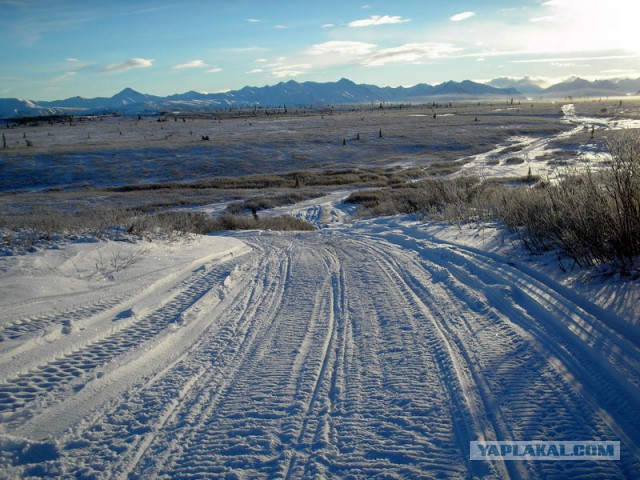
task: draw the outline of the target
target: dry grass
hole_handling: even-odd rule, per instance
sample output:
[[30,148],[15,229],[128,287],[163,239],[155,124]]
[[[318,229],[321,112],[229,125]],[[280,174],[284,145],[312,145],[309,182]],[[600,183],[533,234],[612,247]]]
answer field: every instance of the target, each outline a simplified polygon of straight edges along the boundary
[[255,230],[296,231],[312,231],[316,229],[312,224],[304,220],[290,216],[263,217],[243,215],[238,215],[224,214],[214,220],[214,231],[239,230]]
[[[269,219],[243,214],[307,199],[337,187],[379,187],[352,195],[348,201],[360,204],[361,215],[412,213],[458,222],[496,215],[517,232],[532,251],[558,247],[583,265],[606,261],[627,262],[639,252],[637,132],[612,140],[608,146],[615,160],[604,173],[573,172],[555,184],[539,182],[536,176],[482,182],[475,177],[445,178],[463,165],[458,159],[484,152],[508,141],[511,136],[541,136],[572,128],[561,120],[560,107],[549,102],[538,102],[512,110],[493,104],[457,104],[441,109],[434,120],[430,106],[384,109],[360,107],[340,110],[289,115],[278,114],[269,118],[195,116],[184,122],[156,122],[117,118],[74,125],[23,125],[5,130],[9,140],[0,162],[4,175],[0,185],[0,225],[8,232],[28,231],[45,236],[87,231],[99,236],[102,230],[115,226],[142,235],[172,232],[202,233],[227,228],[308,229],[294,219]],[[551,145],[563,150],[550,154],[557,163],[572,163],[580,146],[602,149],[603,139],[584,131]],[[640,109],[603,102],[575,102],[578,115],[640,117]],[[162,212],[182,207],[232,201],[228,214],[217,220],[202,214]],[[517,144],[502,151],[514,153],[507,163],[521,163]],[[210,136],[211,142],[194,141],[187,128]],[[25,139],[32,141],[32,147],[25,146]],[[408,169],[390,165],[412,165]]]
[[612,161],[609,168],[596,174],[588,169],[570,171],[556,183],[543,183],[536,188],[503,190],[492,205],[496,214],[511,228],[518,233],[524,244],[532,251],[538,251],[559,248],[581,266],[589,266],[605,262],[616,262],[623,271],[632,267],[635,258],[640,256],[640,131],[622,131],[608,140],[607,146],[612,156]]
[[623,273],[634,268],[636,258],[640,256],[640,130],[625,130],[609,138],[606,145],[613,158],[607,169],[594,173],[588,169],[566,171],[556,182],[542,181],[533,175],[496,181],[481,181],[477,177],[431,178],[395,187],[354,193],[346,201],[360,205],[360,215],[383,215],[401,213],[414,213],[449,222],[463,222],[492,217],[501,219],[507,226],[518,234],[525,247],[534,253],[557,248],[581,266],[591,266],[601,263],[615,263]]
[[481,200],[487,189],[496,187],[493,182],[481,182],[478,177],[459,177],[455,178],[430,178],[390,188],[358,192],[351,195],[346,199],[347,203],[360,204],[360,215],[389,215],[399,213],[416,213],[423,216],[430,216],[456,222],[475,219],[481,211],[479,207]]
[[223,230],[263,229],[289,231],[305,231],[314,230],[313,225],[303,220],[288,216],[261,218],[253,216],[225,214],[219,217],[213,217],[202,212],[168,211],[157,213],[147,213],[137,210],[99,210],[74,214],[64,211],[47,209],[34,211],[24,216],[0,216],[0,245],[1,249],[25,251],[32,247],[52,241],[81,236],[95,238],[118,238],[124,240],[133,240],[137,238],[173,241],[188,239],[191,235],[204,235]]

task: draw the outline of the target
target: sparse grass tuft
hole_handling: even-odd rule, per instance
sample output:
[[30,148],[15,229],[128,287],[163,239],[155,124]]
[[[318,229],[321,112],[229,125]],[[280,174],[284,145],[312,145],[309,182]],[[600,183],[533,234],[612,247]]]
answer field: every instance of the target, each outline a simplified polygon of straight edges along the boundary
[[226,207],[227,213],[234,214],[241,214],[252,213],[285,205],[292,205],[302,201],[321,196],[321,192],[311,192],[303,193],[291,192],[289,193],[271,196],[259,196],[250,198],[245,200],[232,203]]
[[239,230],[252,230],[256,229],[261,230],[290,231],[312,231],[316,229],[312,224],[304,220],[288,215],[261,218],[249,215],[240,215],[224,214],[214,220],[214,231]]
[[459,177],[455,178],[430,178],[385,189],[356,192],[347,198],[345,202],[360,204],[360,215],[385,215],[401,213],[416,213],[423,216],[428,215],[457,222],[476,218],[481,210],[478,206],[478,202],[485,189],[489,184],[481,182],[478,177]]
[[27,251],[34,247],[56,241],[80,236],[95,238],[116,238],[129,241],[136,239],[177,241],[188,240],[193,235],[204,235],[223,230],[264,229],[286,231],[305,231],[314,230],[313,225],[303,220],[289,216],[259,218],[251,216],[225,214],[217,218],[201,212],[171,211],[156,213],[146,213],[142,211],[122,211],[113,209],[75,214],[67,212],[52,210],[33,211],[23,216],[0,216],[0,252]]
[[529,174],[523,177],[484,181],[476,177],[430,178],[389,188],[356,192],[345,201],[359,205],[359,215],[411,213],[456,223],[496,216],[518,234],[525,247],[534,253],[557,248],[582,266],[591,266],[601,263],[616,263],[623,273],[632,268],[640,254],[640,130],[626,130],[615,135],[606,142],[612,159],[605,171],[595,173],[588,169],[568,171],[556,181],[540,181],[539,177]]
[[496,214],[506,225],[517,233],[526,247],[533,252],[559,248],[581,266],[592,266],[599,263],[617,263],[623,272],[633,266],[634,258],[640,256],[640,130],[619,132],[606,143],[613,158],[608,170],[596,174],[588,169],[570,171],[556,183],[541,183],[532,188],[504,189],[492,205]]

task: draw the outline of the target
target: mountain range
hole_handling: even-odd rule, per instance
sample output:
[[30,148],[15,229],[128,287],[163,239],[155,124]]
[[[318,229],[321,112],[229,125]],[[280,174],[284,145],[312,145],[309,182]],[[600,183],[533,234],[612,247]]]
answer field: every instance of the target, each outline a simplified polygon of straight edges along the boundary
[[382,87],[365,84],[358,84],[346,79],[327,83],[287,81],[272,86],[256,87],[247,86],[239,90],[217,93],[201,93],[193,91],[164,97],[144,94],[127,87],[112,97],[85,98],[76,96],[64,100],[48,101],[37,101],[12,98],[0,99],[0,118],[64,114],[74,114],[78,115],[115,112],[125,114],[153,114],[161,111],[218,109],[236,107],[314,106],[375,103],[382,102],[407,103],[425,103],[437,101],[472,100],[510,98],[519,99],[545,97],[621,96],[640,93],[640,80],[605,80],[592,82],[575,77],[561,83],[545,88],[535,79],[528,77],[517,79],[501,77],[482,84],[468,80],[460,82],[449,81],[436,85],[420,84],[410,87]]
[[562,82],[546,87],[541,80],[527,76],[520,79],[515,79],[508,77],[495,78],[486,84],[498,88],[513,88],[530,98],[550,98],[581,97],[604,97],[636,95],[640,94],[640,79],[614,79],[590,81],[577,77],[571,77]]

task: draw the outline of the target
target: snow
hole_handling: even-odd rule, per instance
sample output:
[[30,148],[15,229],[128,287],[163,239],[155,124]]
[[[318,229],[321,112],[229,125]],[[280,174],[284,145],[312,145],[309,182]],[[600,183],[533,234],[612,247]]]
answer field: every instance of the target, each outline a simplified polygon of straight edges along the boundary
[[[554,155],[557,151],[549,146],[555,140],[568,138],[585,131],[589,131],[593,128],[598,133],[609,130],[633,128],[640,128],[640,121],[632,119],[606,118],[590,117],[576,114],[574,104],[564,104],[561,108],[564,116],[563,121],[575,127],[560,134],[538,137],[514,136],[491,150],[463,159],[466,163],[457,174],[462,175],[474,174],[484,178],[522,177],[528,174],[548,176],[567,166],[564,163],[553,161]],[[579,150],[580,156],[578,164],[587,165],[596,170],[611,157],[606,152],[590,151],[588,147],[583,147]],[[510,161],[515,157],[520,158],[519,162]]]
[[332,192],[321,197],[297,203],[293,206],[286,206],[274,208],[264,212],[268,215],[291,215],[308,221],[314,224],[318,228],[333,228],[341,226],[356,212],[356,205],[345,205],[344,201],[355,189],[346,189]]
[[[632,477],[640,468],[640,339],[635,329],[640,312],[624,307],[638,304],[638,283],[630,280],[581,282],[581,271],[562,278],[553,260],[526,256],[505,231],[495,224],[452,226],[401,216],[345,222],[351,210],[341,202],[350,192],[341,191],[297,205],[275,209],[274,215],[288,212],[314,221],[320,230],[309,233],[250,232],[199,238],[187,243],[76,242],[33,253],[1,258],[0,393],[0,462],[4,478],[48,476],[74,478],[407,478],[440,477],[549,478],[581,472],[588,478]],[[468,462],[469,441],[476,440],[621,440],[621,462]],[[617,297],[605,301],[600,293],[614,287]]]
[[[261,211],[260,215],[293,215],[315,224],[316,232],[290,233],[255,231],[193,238],[181,242],[135,241],[125,236],[99,241],[78,237],[70,241],[53,240],[31,251],[0,257],[0,476],[4,478],[385,478],[636,478],[640,468],[640,290],[638,280],[575,267],[551,253],[534,257],[523,250],[512,234],[494,222],[452,225],[406,216],[353,219],[354,207],[343,202],[353,190],[340,190],[297,204]],[[623,443],[620,462],[469,462],[470,440],[611,440]],[[475,156],[463,171],[482,172],[489,156],[500,159],[495,174],[525,175],[527,166],[551,167],[535,160],[547,149],[549,139],[516,137],[489,153]],[[566,122],[576,123],[574,133],[596,119],[576,116],[572,105],[563,106]],[[515,155],[528,155],[529,163],[508,166],[509,147],[522,147]],[[208,213],[221,213],[227,202],[197,208]],[[613,128],[611,121],[599,119],[603,128]]]

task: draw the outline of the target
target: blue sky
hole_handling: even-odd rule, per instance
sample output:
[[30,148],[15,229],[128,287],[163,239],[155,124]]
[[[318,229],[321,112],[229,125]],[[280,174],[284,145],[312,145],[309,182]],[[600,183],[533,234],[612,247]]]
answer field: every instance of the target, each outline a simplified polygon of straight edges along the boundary
[[127,86],[148,94],[163,95],[188,91],[215,92],[244,87],[270,85],[286,80],[332,82],[344,77],[359,83],[396,86],[469,79],[481,81],[503,76],[520,77],[528,75],[551,83],[574,75],[586,78],[640,77],[640,36],[637,32],[640,4],[637,0],[491,0],[485,1],[439,0],[381,1],[315,0],[279,1],[261,0],[207,1],[141,0],[0,0],[0,96],[45,100],[60,99],[78,95],[86,97],[111,96]]

